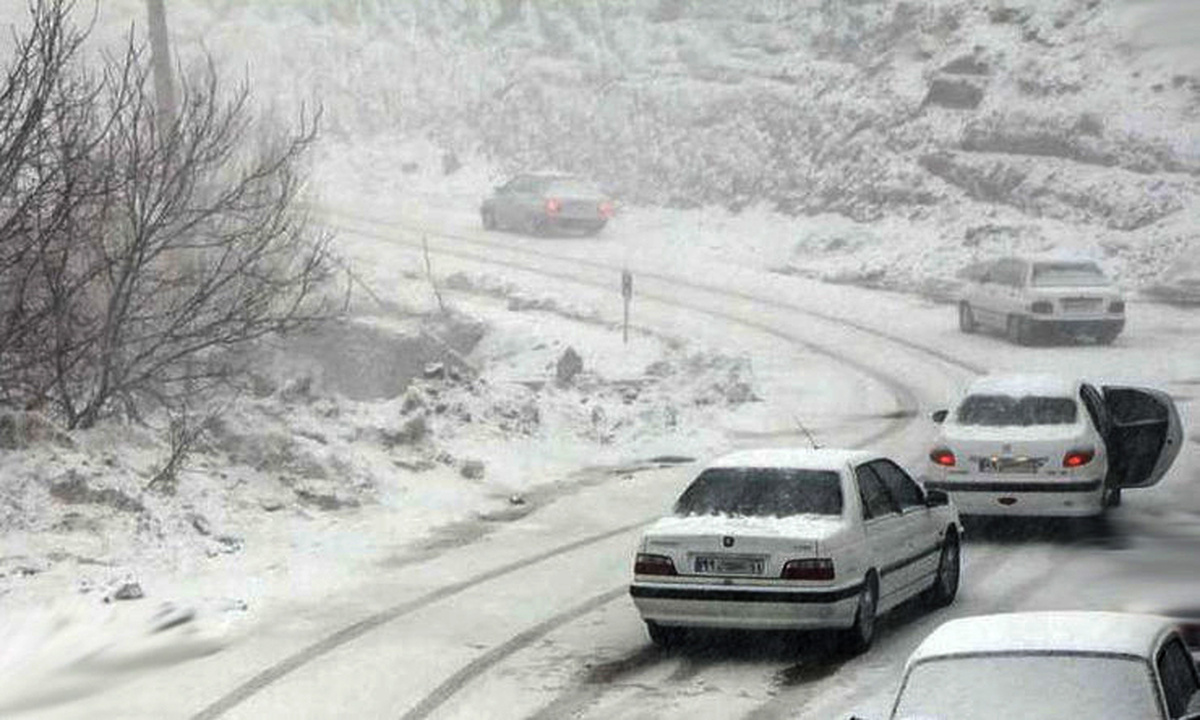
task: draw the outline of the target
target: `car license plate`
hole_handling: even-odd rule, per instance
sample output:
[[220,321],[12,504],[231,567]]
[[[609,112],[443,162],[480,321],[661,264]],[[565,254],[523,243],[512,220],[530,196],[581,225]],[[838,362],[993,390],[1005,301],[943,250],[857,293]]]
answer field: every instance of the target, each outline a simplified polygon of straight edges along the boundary
[[986,457],[979,459],[979,468],[980,472],[1028,474],[1036,474],[1041,465],[1045,463],[1045,458],[1020,458]]
[[694,561],[694,568],[696,573],[705,574],[732,575],[762,575],[765,567],[765,559],[760,557],[734,556],[697,556]]
[[1092,298],[1065,298],[1061,301],[1064,312],[1095,312],[1100,310],[1103,304],[1103,300]]

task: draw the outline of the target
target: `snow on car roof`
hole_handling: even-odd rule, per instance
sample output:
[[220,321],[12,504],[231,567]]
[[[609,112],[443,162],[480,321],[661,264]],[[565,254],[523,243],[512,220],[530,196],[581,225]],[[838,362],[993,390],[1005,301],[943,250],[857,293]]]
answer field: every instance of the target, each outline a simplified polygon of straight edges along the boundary
[[909,659],[908,665],[930,658],[964,654],[1051,651],[1086,653],[1114,653],[1150,657],[1160,637],[1174,628],[1173,622],[1166,618],[1152,615],[1095,611],[1053,611],[1049,612],[1023,612],[967,617],[949,621],[940,626],[921,643]]
[[1046,251],[1029,253],[1015,256],[1019,259],[1034,263],[1074,263],[1089,264],[1099,266],[1097,258],[1075,248],[1056,248]]
[[881,456],[866,451],[826,448],[815,449],[795,448],[766,448],[737,451],[720,457],[709,463],[707,467],[776,467],[802,469],[840,471],[848,464],[870,460]]
[[969,385],[967,394],[987,394],[1006,395],[1014,397],[1031,396],[1053,397],[1057,396],[1074,397],[1077,380],[1053,374],[1026,373],[1028,374],[1000,374],[983,376]]

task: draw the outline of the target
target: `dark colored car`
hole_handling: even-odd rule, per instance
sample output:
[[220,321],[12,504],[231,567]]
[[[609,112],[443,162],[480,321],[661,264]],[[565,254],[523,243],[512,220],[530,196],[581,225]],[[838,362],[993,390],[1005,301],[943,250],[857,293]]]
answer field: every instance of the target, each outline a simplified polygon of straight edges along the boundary
[[506,229],[542,235],[565,231],[592,234],[598,233],[615,213],[614,203],[606,194],[591,182],[573,175],[552,173],[530,173],[516,176],[506,183],[495,188],[494,193],[483,201],[480,212],[483,225],[486,229]]

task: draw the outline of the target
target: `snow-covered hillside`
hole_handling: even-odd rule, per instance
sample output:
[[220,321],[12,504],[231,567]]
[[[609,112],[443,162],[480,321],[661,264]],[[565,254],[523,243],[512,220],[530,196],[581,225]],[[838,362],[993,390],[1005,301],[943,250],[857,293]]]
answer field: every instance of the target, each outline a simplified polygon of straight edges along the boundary
[[[850,231],[802,221],[776,241],[794,248],[791,270],[841,280],[911,289],[949,280],[963,264],[1000,252],[1070,246],[1101,258],[1128,287],[1151,281],[1179,253],[1196,253],[1200,180],[1200,53],[1193,48],[1199,21],[1187,1],[1070,0],[906,1],[895,0],[711,3],[682,0],[626,0],[582,4],[571,0],[451,2],[447,0],[237,3],[196,0],[170,5],[172,37],[185,68],[204,49],[229,70],[247,73],[261,102],[286,111],[306,102],[325,106],[326,142],[370,169],[414,167],[405,149],[418,138],[454,155],[481,177],[529,167],[553,167],[595,175],[628,204],[687,208],[715,204],[737,212],[751,204],[799,218],[831,213],[855,221]],[[138,0],[105,2],[98,36],[111,41],[145,12]]]

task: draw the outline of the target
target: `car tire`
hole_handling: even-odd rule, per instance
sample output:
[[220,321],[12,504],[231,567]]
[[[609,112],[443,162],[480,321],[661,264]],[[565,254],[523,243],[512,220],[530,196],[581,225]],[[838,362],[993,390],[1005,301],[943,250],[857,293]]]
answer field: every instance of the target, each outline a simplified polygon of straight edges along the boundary
[[1028,322],[1024,317],[1016,315],[1010,315],[1007,320],[1006,327],[1006,335],[1010,342],[1017,345],[1025,346],[1030,344],[1030,330],[1028,326]]
[[481,211],[481,217],[483,228],[486,230],[493,230],[498,229],[494,211],[489,209],[485,209]]
[[539,237],[545,237],[549,235],[549,222],[543,217],[534,215],[536,216],[531,217],[529,225],[529,234]]
[[971,307],[968,303],[963,302],[958,305],[959,317],[959,327],[960,331],[966,334],[970,334],[976,332],[978,326],[973,314]]
[[1122,489],[1118,487],[1116,488],[1110,488],[1105,496],[1103,504],[1105,508],[1112,508],[1119,507],[1122,502]]
[[1112,344],[1120,333],[1117,331],[1102,331],[1096,338],[1096,342],[1101,345],[1108,345]]
[[601,232],[604,228],[606,226],[606,222],[602,221],[592,225],[585,230],[585,234],[589,236],[594,236]]
[[679,645],[683,641],[685,631],[681,628],[664,626],[652,621],[645,621],[647,632],[653,644],[664,649],[673,647]]
[[859,594],[853,625],[842,632],[840,646],[843,651],[851,655],[858,655],[869,649],[874,640],[876,626],[878,602],[878,583],[875,575],[872,571],[865,579]]
[[932,608],[938,608],[945,607],[951,604],[957,595],[961,576],[961,546],[956,532],[952,529],[947,531],[940,553],[937,573],[933,585],[926,591],[924,598],[926,605]]

